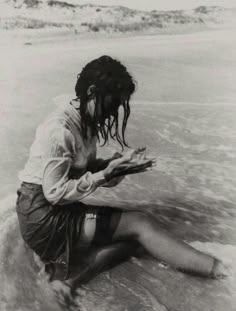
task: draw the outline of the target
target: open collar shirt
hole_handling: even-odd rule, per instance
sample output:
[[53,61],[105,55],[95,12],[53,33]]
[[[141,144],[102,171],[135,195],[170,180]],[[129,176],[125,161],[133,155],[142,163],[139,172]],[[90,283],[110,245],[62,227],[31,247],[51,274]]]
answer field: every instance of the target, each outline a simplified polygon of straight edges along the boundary
[[[102,172],[93,173],[88,170],[89,164],[95,160],[97,151],[96,146],[97,138],[93,137],[89,134],[87,139],[83,138],[81,128],[81,120],[78,101],[72,101],[71,104],[64,105],[59,107],[38,127],[34,141],[30,149],[29,157],[24,169],[19,173],[19,177],[22,182],[34,183],[42,185],[44,194],[48,201],[54,204],[62,204],[62,205],[81,200],[94,191],[99,186],[105,184],[105,180]],[[77,178],[71,178],[69,173],[73,170],[77,172]]]

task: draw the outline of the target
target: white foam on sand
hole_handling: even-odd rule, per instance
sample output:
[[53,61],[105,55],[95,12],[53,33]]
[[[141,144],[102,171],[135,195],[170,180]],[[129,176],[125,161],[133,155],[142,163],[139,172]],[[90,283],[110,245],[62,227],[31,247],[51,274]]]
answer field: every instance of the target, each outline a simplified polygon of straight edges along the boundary
[[[7,263],[11,264],[11,258],[8,258],[7,253],[8,253],[7,246],[11,242],[7,238],[8,234],[13,230],[16,223],[16,216],[14,212],[14,204],[16,196],[15,195],[11,195],[0,201],[0,233],[1,231],[0,238],[0,268],[1,278],[1,282],[0,289],[2,298],[3,296],[7,301],[7,298],[14,297],[15,293],[15,289],[12,283],[8,280],[5,272],[5,268]],[[0,303],[2,308],[4,308],[0,310],[5,310],[4,305],[4,300],[0,299]]]
[[23,311],[40,310],[57,311],[61,310],[57,303],[54,290],[48,282],[47,278],[45,273],[38,273],[35,268],[35,265],[32,259],[28,254],[27,250],[21,237],[15,208],[16,204],[16,195],[14,194],[6,197],[0,201],[0,273],[1,277],[0,290],[0,311]]

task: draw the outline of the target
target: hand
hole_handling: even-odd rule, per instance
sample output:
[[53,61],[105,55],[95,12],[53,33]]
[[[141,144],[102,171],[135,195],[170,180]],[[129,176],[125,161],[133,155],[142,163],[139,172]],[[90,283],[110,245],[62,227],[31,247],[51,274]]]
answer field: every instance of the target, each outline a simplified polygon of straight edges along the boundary
[[112,160],[104,171],[104,175],[107,180],[110,180],[115,177],[142,172],[146,171],[152,167],[156,164],[156,159],[154,158],[147,157],[142,153],[147,149],[145,148],[137,148],[139,149],[130,150],[120,157],[114,160]]
[[125,154],[122,154],[116,151],[110,159],[111,161],[119,158],[123,158],[124,160],[131,161],[135,159],[140,159],[146,156],[142,153],[146,150],[146,147],[140,147],[142,148],[132,149],[128,150]]
[[135,149],[131,149],[126,152],[126,153],[122,155],[123,160],[126,161],[130,161],[128,162],[133,161],[139,159],[144,159],[145,157],[144,152],[146,149],[146,147],[142,147]]

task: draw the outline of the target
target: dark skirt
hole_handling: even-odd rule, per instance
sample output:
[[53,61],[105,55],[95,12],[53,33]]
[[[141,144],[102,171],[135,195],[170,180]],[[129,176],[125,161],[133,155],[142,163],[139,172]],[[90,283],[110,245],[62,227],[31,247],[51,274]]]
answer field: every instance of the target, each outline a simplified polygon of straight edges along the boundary
[[43,193],[41,185],[27,183],[23,183],[17,192],[18,196],[16,207],[21,233],[25,242],[40,258],[48,267],[55,266],[60,267],[60,276],[55,278],[65,279],[68,277],[71,258],[74,250],[77,249],[81,230],[81,225],[85,217],[86,213],[97,210],[99,214],[106,217],[99,217],[101,220],[98,226],[99,230],[97,234],[105,245],[111,243],[112,233],[108,231],[110,221],[112,213],[115,209],[108,207],[97,207],[86,205],[81,202],[60,206],[61,205],[51,205],[46,199]]

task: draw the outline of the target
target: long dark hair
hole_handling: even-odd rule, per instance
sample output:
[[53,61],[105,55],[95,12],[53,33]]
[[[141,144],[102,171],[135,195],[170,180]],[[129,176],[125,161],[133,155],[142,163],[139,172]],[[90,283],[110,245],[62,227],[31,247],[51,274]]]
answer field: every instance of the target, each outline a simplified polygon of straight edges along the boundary
[[[113,140],[117,140],[123,149],[125,145],[128,146],[125,139],[125,131],[130,112],[130,107],[129,103],[130,97],[135,90],[135,83],[131,75],[127,71],[126,67],[116,60],[108,56],[101,56],[101,57],[90,62],[84,67],[78,76],[75,88],[76,95],[80,102],[81,125],[82,131],[82,135],[87,139],[88,131],[88,127],[92,130],[92,135],[96,135],[100,141],[102,137],[104,146],[107,143],[110,136]],[[109,116],[103,124],[99,123],[97,117],[97,107],[96,103],[100,100],[102,112],[104,115],[104,99],[107,94],[112,96],[112,105],[119,105],[120,98],[121,94],[126,94],[125,99],[122,103],[124,113],[123,114],[123,119],[121,132],[121,136],[119,132],[119,116],[118,109],[114,116]],[[93,118],[86,113],[88,100],[94,99],[95,105],[95,109]]]

